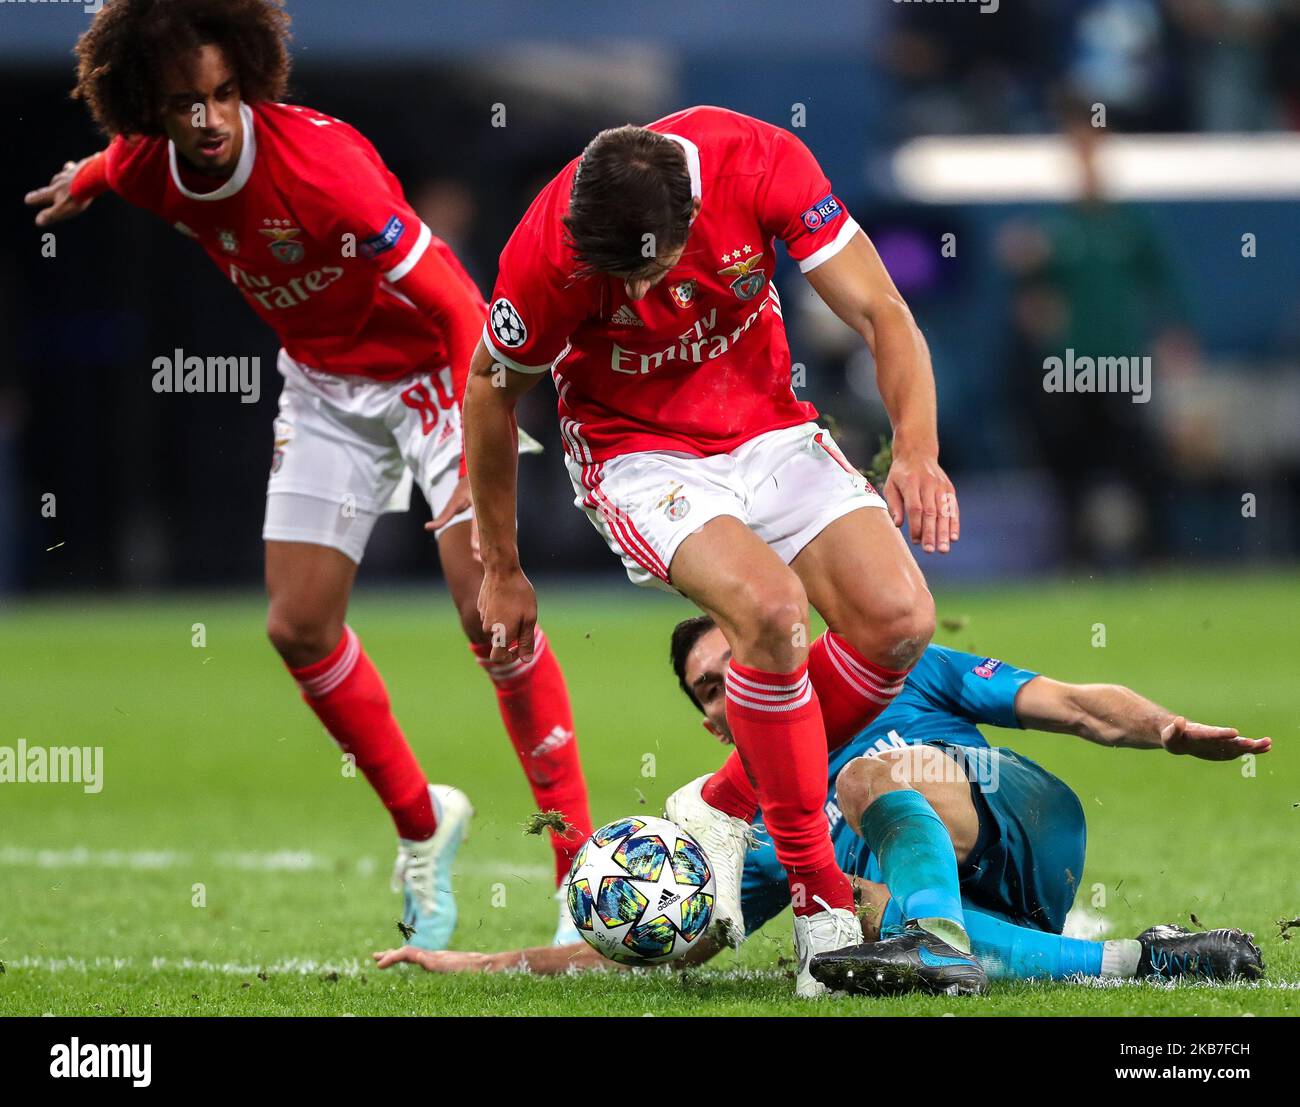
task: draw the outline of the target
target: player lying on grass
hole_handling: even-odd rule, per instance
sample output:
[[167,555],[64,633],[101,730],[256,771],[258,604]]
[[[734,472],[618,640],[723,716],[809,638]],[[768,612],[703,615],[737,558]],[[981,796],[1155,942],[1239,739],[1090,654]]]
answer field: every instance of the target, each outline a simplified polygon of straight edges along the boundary
[[[1235,929],[1191,934],[1175,927],[1153,927],[1134,940],[1087,941],[1061,935],[1084,866],[1085,824],[1078,798],[1060,779],[1008,748],[990,748],[976,724],[1071,733],[1103,745],[1164,750],[1214,761],[1268,752],[1271,740],[1243,738],[1233,729],[1188,722],[1121,686],[1067,684],[1002,662],[931,645],[890,707],[831,755],[826,809],[838,863],[854,883],[867,944],[815,958],[810,971],[829,986],[874,994],[905,990],[982,991],[987,977],[1006,979],[1091,977],[1253,977],[1263,972],[1260,956],[1248,937]],[[705,715],[704,726],[720,740],[732,744],[722,697],[729,646],[711,619],[699,617],[679,623],[672,636],[672,663],[682,689]],[[401,949],[374,955],[381,967],[405,961],[442,972],[522,970],[543,973],[612,966],[595,949],[584,944],[486,954]],[[762,822],[756,822],[743,880],[744,924],[751,933],[780,912],[789,900],[784,874]],[[722,947],[713,940],[686,955],[691,963],[706,960]]]
[[[415,944],[435,950],[448,944],[456,918],[448,874],[472,811],[464,793],[445,785],[429,785],[390,708],[385,685],[345,618],[359,563],[379,514],[406,508],[415,482],[431,508],[439,558],[471,649],[493,683],[501,716],[541,809],[561,809],[576,831],[552,837],[558,885],[591,825],[567,691],[559,665],[542,638],[528,660],[493,660],[476,606],[483,572],[471,548],[471,511],[455,493],[464,490],[460,404],[469,363],[486,316],[481,296],[448,247],[421,222],[371,143],[346,123],[304,107],[279,104],[289,80],[288,19],[278,0],[117,0],[100,11],[78,44],[79,81],[75,91],[111,139],[107,149],[59,171],[50,185],[27,195],[42,228],[79,214],[107,189],[160,216],[198,244],[281,339],[281,389],[264,524],[269,637],[319,720],[369,780],[393,818],[400,839],[395,884],[404,891],[404,914]],[[573,934],[562,904],[557,938]]]
[[[925,340],[872,245],[842,204],[811,152],[791,132],[719,107],[692,107],[650,124],[605,130],[540,192],[503,250],[487,326],[473,361],[465,399],[466,448],[486,570],[480,605],[484,626],[499,628],[505,641],[493,660],[527,659],[533,653],[537,600],[520,563],[516,532],[515,404],[549,371],[558,389],[560,423],[576,505],[583,509],[635,584],[675,589],[715,617],[734,650],[727,672],[726,718],[763,800],[767,826],[791,881],[797,959],[860,942],[851,886],[836,864],[822,813],[827,743],[840,744],[894,697],[934,630],[933,600],[898,527],[909,521],[914,543],[945,553],[960,531],[955,492],[939,463],[935,387]],[[797,396],[779,296],[772,282],[778,237],[818,295],[873,350],[881,395],[893,427],[894,464],[882,498],[845,459],[811,405]],[[741,941],[740,879],[744,863],[745,811],[728,788],[710,787],[677,817],[711,854],[716,881],[715,925]],[[828,632],[811,643],[806,633],[809,606],[826,618]],[[795,990],[810,996],[824,989],[801,968]]]

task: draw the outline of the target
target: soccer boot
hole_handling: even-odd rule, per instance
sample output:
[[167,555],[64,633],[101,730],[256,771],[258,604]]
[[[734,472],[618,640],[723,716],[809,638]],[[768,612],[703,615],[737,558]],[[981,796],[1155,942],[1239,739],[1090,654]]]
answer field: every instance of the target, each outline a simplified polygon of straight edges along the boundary
[[797,969],[796,976],[796,995],[801,998],[814,998],[827,994],[827,988],[810,970],[820,956],[834,955],[838,951],[861,944],[863,937],[860,921],[852,910],[830,908],[818,897],[813,897],[825,909],[814,914],[794,916],[794,940]]
[[668,797],[665,807],[665,817],[693,836],[703,850],[713,870],[716,896],[714,907],[713,935],[730,946],[738,947],[746,937],[741,902],[741,885],[745,856],[751,842],[751,829],[748,823],[717,810],[702,799],[702,788],[712,774],[706,774],[686,785]]
[[1226,980],[1240,977],[1252,979],[1262,976],[1265,968],[1261,953],[1249,935],[1238,929],[1218,929],[1200,932],[1192,932],[1176,924],[1164,924],[1151,927],[1138,936],[1142,949],[1135,975],[1139,978],[1155,978],[1166,979],[1189,977],[1211,980]]
[[934,994],[962,995],[984,993],[987,989],[987,976],[973,955],[963,953],[918,926],[908,925],[901,933],[876,941],[816,955],[810,967],[811,977],[832,989],[860,995],[885,996],[919,991]]
[[449,785],[429,785],[436,822],[436,833],[427,841],[399,840],[399,850],[393,876],[393,890],[404,893],[402,932],[407,945],[434,951],[444,949],[449,945],[456,923],[456,906],[451,884],[452,870],[458,850],[467,836],[469,823],[474,813],[468,797],[460,790]]

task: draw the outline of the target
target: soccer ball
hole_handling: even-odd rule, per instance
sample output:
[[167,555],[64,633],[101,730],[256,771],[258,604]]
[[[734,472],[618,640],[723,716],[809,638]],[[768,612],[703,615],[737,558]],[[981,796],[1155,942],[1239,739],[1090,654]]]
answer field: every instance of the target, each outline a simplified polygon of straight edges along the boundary
[[573,921],[585,940],[608,959],[629,964],[653,964],[674,960],[695,945],[711,923],[715,893],[714,875],[702,848],[685,830],[664,819],[646,816],[622,818],[596,830],[579,851],[570,870],[566,886],[568,908]]

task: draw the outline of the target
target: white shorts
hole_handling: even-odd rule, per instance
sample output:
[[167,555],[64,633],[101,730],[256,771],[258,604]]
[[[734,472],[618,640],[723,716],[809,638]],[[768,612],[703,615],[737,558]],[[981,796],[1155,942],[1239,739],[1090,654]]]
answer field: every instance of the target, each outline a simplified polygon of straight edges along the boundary
[[[462,444],[460,410],[453,397],[450,368],[389,382],[327,374],[301,365],[281,350],[277,365],[284,379],[274,431],[275,438],[263,533],[265,540],[304,542],[338,549],[359,564],[379,514],[409,510],[412,484],[416,482],[435,516],[446,506],[458,481]],[[455,515],[438,533],[472,518],[471,509]]]
[[740,519],[788,564],[831,522],[859,508],[887,506],[867,480],[848,463],[828,432],[813,422],[761,434],[727,454],[702,457],[667,451],[636,452],[598,463],[582,465],[565,456],[575,493],[575,504],[584,510],[613,552],[621,558],[631,582],[673,590],[668,577],[673,558],[682,541],[713,518],[726,515]]

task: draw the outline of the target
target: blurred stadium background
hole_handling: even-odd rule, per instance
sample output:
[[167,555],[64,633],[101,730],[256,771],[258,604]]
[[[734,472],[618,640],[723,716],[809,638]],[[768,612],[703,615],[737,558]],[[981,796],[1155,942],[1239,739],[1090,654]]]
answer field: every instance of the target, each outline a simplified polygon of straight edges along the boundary
[[[781,0],[700,5],[673,0],[642,9],[610,3],[538,5],[519,0],[433,5],[407,0],[364,5],[317,0],[295,4],[295,98],[355,123],[379,148],[432,228],[454,245],[487,292],[500,248],[536,189],[602,126],[651,119],[688,103],[718,103],[788,127],[802,104],[804,137],[885,257],[930,340],[939,387],[943,460],[958,486],[967,523],[959,550],[923,566],[936,582],[1159,562],[1241,564],[1292,560],[1300,548],[1300,136],[1300,5],[1291,0],[1020,0],[986,13],[975,3],[824,2],[811,11]],[[81,4],[0,4],[5,196],[0,307],[0,594],[255,584],[260,575],[260,525],[276,395],[275,341],[205,258],[166,226],[112,198],[58,234],[58,258],[45,258],[20,195],[100,144],[81,106],[68,101],[72,44],[89,19]],[[866,355],[785,263],[779,275],[795,359],[807,366],[807,395],[836,421],[849,454],[865,465],[886,426]],[[569,498],[548,389],[536,392],[523,421],[553,451],[524,467],[521,530],[531,571],[617,578],[621,572]],[[1041,388],[1044,356],[1064,350],[1154,357],[1153,398],[1049,396]],[[256,407],[231,396],[153,394],[151,359],[179,347],[188,354],[261,356],[263,393]],[[363,581],[426,579],[431,553],[415,520],[390,516],[374,537]],[[1083,147],[1095,145],[1095,202],[1079,202]],[[1077,111],[1105,103],[1107,131],[1083,135]],[[1141,158],[1155,148],[1162,174],[1143,173]],[[39,512],[44,493],[58,495],[54,519]],[[1241,496],[1256,494],[1256,516],[1243,518]],[[506,127],[491,125],[495,103],[506,105]],[[982,159],[966,139],[997,142]]]
[[[609,3],[294,0],[294,99],[349,120],[374,141],[431,228],[452,244],[486,293],[503,243],[537,189],[600,128],[712,102],[797,129],[879,248],[932,344],[944,463],[962,497],[963,539],[948,558],[918,556],[940,604],[940,642],[1080,680],[1122,680],[1177,709],[1280,740],[1257,772],[1100,751],[1043,735],[1014,740],[1076,787],[1093,822],[1085,887],[1092,887],[1090,933],[1130,934],[1153,922],[1194,919],[1256,929],[1279,981],[1274,992],[1193,997],[1199,1012],[1295,1011],[1300,962],[1274,921],[1299,914],[1294,754],[1300,494],[1300,0],[1006,0],[1000,5],[866,0]],[[389,829],[370,793],[340,779],[336,756],[262,637],[260,531],[278,382],[275,342],[211,263],[171,228],[109,196],[57,234],[57,257],[45,258],[22,194],[102,143],[68,92],[83,4],[0,2],[0,183],[0,653],[0,742],[104,743],[109,787],[85,801],[75,787],[5,790],[0,816],[0,1011],[229,1012],[410,1010],[415,992],[388,977],[368,983],[358,957],[393,937]],[[571,686],[597,822],[648,806],[720,759],[666,673],[667,631],[686,603],[634,592],[570,497],[549,390],[530,394],[521,420],[548,448],[521,466],[522,551]],[[360,577],[354,620],[390,684],[398,715],[433,777],[465,783],[480,811],[460,876],[463,949],[545,941],[554,925],[542,844],[519,836],[530,798],[433,576],[436,560],[415,516],[388,516],[375,533]],[[667,982],[422,985],[422,1010],[795,1010],[775,963],[788,929],[747,945],[739,963],[763,970],[688,993]],[[865,467],[887,427],[866,355],[785,261],[778,273],[794,357],[851,458]],[[1151,400],[1045,393],[1044,358],[1065,352],[1153,358]],[[261,397],[154,394],[152,360],[179,347],[188,354],[261,357]],[[1137,1009],[1131,991],[1039,990],[1003,992],[981,1011],[1125,1013]],[[1146,990],[1144,1013],[1188,1010],[1186,996]],[[211,886],[211,910],[191,909],[191,880]],[[206,622],[211,644],[191,649],[193,621]],[[500,880],[511,882],[511,911],[495,911]],[[1094,104],[1106,105],[1106,129],[1089,127]],[[1112,627],[1108,649],[1095,649],[1097,623]],[[645,751],[658,753],[658,777],[643,773]]]

